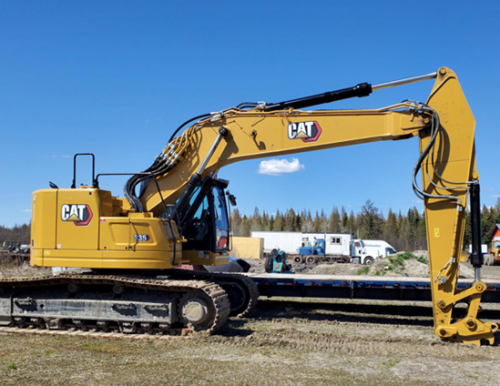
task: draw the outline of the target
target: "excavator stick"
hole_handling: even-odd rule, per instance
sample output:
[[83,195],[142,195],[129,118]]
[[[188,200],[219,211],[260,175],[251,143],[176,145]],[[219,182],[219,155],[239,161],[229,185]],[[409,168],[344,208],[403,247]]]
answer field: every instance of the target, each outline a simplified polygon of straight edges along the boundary
[[[487,340],[491,345],[494,341],[494,334],[498,328],[497,324],[483,323],[477,319],[481,295],[487,287],[480,279],[479,270],[482,264],[480,253],[479,188],[479,176],[476,169],[474,135],[475,121],[456,76],[452,70],[443,67],[439,70],[434,86],[426,104],[438,114],[434,119],[434,127],[419,133],[421,155],[422,195],[425,205],[425,209],[434,316],[435,331],[438,337],[466,344],[480,345],[481,340]],[[473,221],[473,238],[474,252],[473,264],[476,271],[476,279],[469,289],[456,293],[456,287],[462,256],[467,200],[471,194],[471,206]],[[465,301],[469,304],[466,315],[454,321],[452,313],[455,304],[460,301]]]

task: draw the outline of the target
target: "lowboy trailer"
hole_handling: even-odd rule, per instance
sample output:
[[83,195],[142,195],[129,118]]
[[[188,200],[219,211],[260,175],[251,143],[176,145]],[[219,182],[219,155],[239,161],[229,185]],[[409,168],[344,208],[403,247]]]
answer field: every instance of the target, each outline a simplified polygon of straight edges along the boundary
[[[328,275],[315,275],[297,274],[293,275],[281,274],[264,274],[246,273],[245,275],[253,280],[258,285],[260,296],[266,297],[289,297],[322,298],[364,299],[381,300],[410,301],[431,301],[431,283],[429,278],[393,277],[381,277],[344,275],[340,276]],[[500,303],[500,280],[485,280],[486,288],[482,295],[482,302]],[[474,281],[473,279],[459,279],[457,285],[457,291],[468,289]]]

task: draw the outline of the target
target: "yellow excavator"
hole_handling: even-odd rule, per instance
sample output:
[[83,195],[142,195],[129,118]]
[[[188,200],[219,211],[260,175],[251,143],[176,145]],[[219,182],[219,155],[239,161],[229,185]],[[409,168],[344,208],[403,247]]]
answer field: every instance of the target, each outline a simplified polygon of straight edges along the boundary
[[[412,183],[415,193],[424,200],[427,229],[435,331],[440,339],[478,345],[483,339],[493,344],[497,325],[478,321],[481,295],[487,287],[481,279],[479,175],[476,170],[474,139],[475,121],[453,70],[443,67],[434,73],[375,85],[364,83],[349,88],[277,103],[245,103],[214,113],[197,116],[180,126],[152,165],[142,173],[131,173],[124,189],[124,198],[116,197],[108,191],[100,189],[100,177],[115,175],[110,173],[95,175],[95,157],[91,154],[75,155],[73,184],[70,189],[60,189],[51,182],[51,188],[34,191],[32,199],[31,265],[38,267],[75,267],[87,270],[35,278],[1,278],[0,283],[0,324],[6,326],[40,328],[55,330],[77,329],[131,333],[182,334],[194,331],[214,332],[224,324],[229,315],[248,315],[255,306],[258,295],[256,284],[242,275],[179,269],[181,265],[208,266],[227,264],[230,244],[230,230],[227,207],[228,201],[235,206],[235,198],[226,191],[229,182],[218,177],[219,168],[234,162],[385,140],[399,140],[419,136],[420,153],[413,171]],[[428,79],[436,79],[426,103],[410,100],[375,110],[303,110],[312,106],[354,97],[365,97],[377,90]],[[476,272],[475,282],[467,289],[457,292],[457,283],[463,247],[466,208],[469,198],[471,205],[473,246],[471,260]],[[93,156],[92,185],[76,187],[76,164],[79,156]],[[466,317],[455,320],[452,315],[453,307],[462,301],[468,304]],[[416,181],[420,172],[422,183]]]

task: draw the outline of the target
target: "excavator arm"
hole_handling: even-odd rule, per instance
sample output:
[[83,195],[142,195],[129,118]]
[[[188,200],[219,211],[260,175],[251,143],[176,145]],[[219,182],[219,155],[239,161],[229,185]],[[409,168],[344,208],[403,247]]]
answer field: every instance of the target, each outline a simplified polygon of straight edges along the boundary
[[[409,81],[436,78],[435,83],[426,103],[406,102],[375,110],[323,110],[307,111],[295,109],[335,100],[336,96],[330,93],[271,105],[262,104],[244,108],[231,108],[211,115],[197,122],[178,137],[172,140],[148,171],[163,170],[157,176],[157,183],[150,182],[136,201],[139,211],[151,212],[158,217],[165,209],[164,203],[177,205],[179,211],[184,210],[200,185],[224,166],[239,161],[387,140],[397,140],[419,136],[420,156],[413,172],[413,189],[424,200],[426,218],[435,330],[438,337],[467,343],[479,344],[482,339],[487,339],[492,345],[497,325],[482,322],[477,319],[481,294],[487,288],[478,275],[481,265],[479,215],[479,176],[476,169],[474,142],[475,121],[456,76],[450,69],[443,67],[438,72]],[[476,269],[476,279],[469,289],[457,293],[456,288],[462,256],[466,209],[469,196],[472,196],[473,238],[473,264]],[[455,303],[468,301],[467,316],[457,321],[451,319]],[[344,93],[347,97],[368,95],[372,90],[370,85],[362,84]],[[416,181],[419,171],[422,179],[421,187]],[[373,89],[393,86],[385,83]]]

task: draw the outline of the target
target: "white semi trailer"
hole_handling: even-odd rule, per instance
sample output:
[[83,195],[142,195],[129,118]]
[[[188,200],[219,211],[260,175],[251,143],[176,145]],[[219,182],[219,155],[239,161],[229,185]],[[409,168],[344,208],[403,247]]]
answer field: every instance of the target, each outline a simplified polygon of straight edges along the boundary
[[[284,250],[296,263],[305,262],[311,264],[321,261],[341,261],[348,262],[357,260],[364,265],[366,254],[362,240],[354,240],[353,236],[349,234],[327,233],[319,233],[307,232],[308,233],[295,232],[253,231],[251,236],[255,238],[262,238],[264,241],[264,255],[268,254],[274,249]],[[300,247],[314,247],[314,242],[320,240],[325,240],[325,247],[324,254],[300,254]]]

